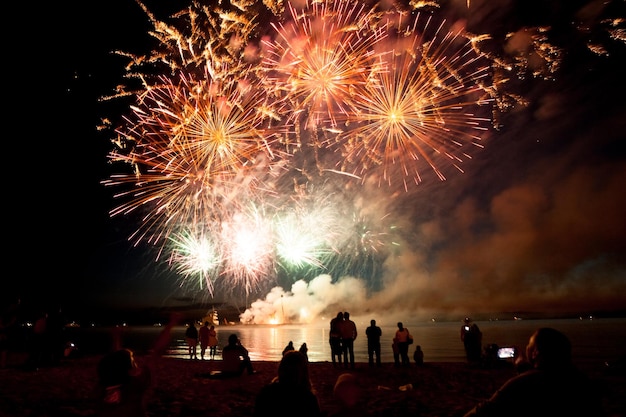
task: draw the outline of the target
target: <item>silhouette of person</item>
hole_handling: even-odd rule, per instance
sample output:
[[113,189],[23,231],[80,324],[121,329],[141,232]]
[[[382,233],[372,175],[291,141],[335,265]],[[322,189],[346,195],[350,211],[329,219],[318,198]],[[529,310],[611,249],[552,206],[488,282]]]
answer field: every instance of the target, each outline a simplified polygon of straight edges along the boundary
[[422,350],[420,345],[415,345],[415,350],[413,354],[413,358],[415,362],[418,367],[424,364],[424,354]]
[[64,348],[65,346],[64,333],[66,321],[64,315],[60,306],[56,306],[55,308],[51,308],[46,321],[44,341],[44,350],[46,359],[49,365],[58,365],[63,355]]
[[331,351],[331,355],[333,366],[336,366],[337,362],[341,366],[343,352],[341,340],[341,334],[340,325],[343,321],[343,312],[338,312],[336,317],[331,320],[330,323],[329,342]]
[[286,352],[279,363],[277,375],[270,383],[262,387],[255,400],[253,417],[264,417],[268,416],[279,417],[319,417],[323,416],[318,399],[310,381],[307,358],[301,353],[295,350]]
[[0,369],[5,369],[7,366],[8,356],[12,346],[12,341],[14,337],[17,324],[17,317],[19,300],[15,303],[11,303],[4,309],[0,318]]
[[31,337],[29,341],[29,356],[26,365],[27,369],[36,370],[48,362],[47,339],[47,327],[48,313],[44,310],[40,310],[39,314],[33,325]]
[[355,375],[350,373],[343,373],[338,377],[333,389],[333,395],[339,405],[339,409],[335,412],[329,414],[330,417],[362,417],[370,414],[364,405],[363,396],[364,396],[364,392]]
[[381,348],[380,339],[382,335],[382,331],[380,327],[376,325],[376,320],[372,319],[370,322],[370,326],[366,328],[367,343],[368,355],[369,366],[374,366],[374,361],[377,366],[381,366]]
[[191,359],[198,359],[197,356],[198,334],[198,330],[195,326],[195,324],[193,321],[189,323],[185,333],[185,337],[188,348],[188,352]]
[[392,341],[392,349],[394,360],[394,366],[399,368],[400,364],[400,353],[397,339],[395,336]]
[[350,319],[350,313],[346,311],[342,314],[344,319],[340,324],[341,342],[343,353],[344,368],[348,368],[348,364],[352,370],[355,368],[354,343],[357,337],[357,330],[355,322]]
[[460,335],[462,342],[463,342],[467,360],[471,364],[476,364],[480,362],[482,350],[482,333],[476,324],[471,322],[470,317],[465,317],[463,325],[461,326]]
[[306,342],[305,342],[303,343],[302,343],[298,351],[304,355],[308,362],[308,347]]
[[217,344],[218,346],[217,332],[214,325],[209,326],[208,340],[209,352],[211,360],[214,360],[217,353]]
[[153,382],[154,373],[152,369],[157,359],[165,352],[171,341],[171,329],[177,323],[178,317],[173,315],[170,321],[161,332],[152,350],[152,354],[142,363],[137,363],[132,350],[128,349],[118,349],[106,355],[97,363],[97,382],[94,392],[97,403],[96,408],[96,416],[101,417],[146,417],[146,394]]
[[295,348],[293,342],[294,341],[289,341],[287,345],[285,347],[282,352],[283,357],[284,356],[286,352],[295,350]]
[[198,331],[199,335],[200,351],[201,355],[200,356],[201,360],[204,360],[206,351],[208,347],[209,343],[210,331],[208,326],[210,322],[205,321]]
[[403,366],[408,367],[410,366],[410,362],[408,354],[409,342],[410,334],[408,329],[404,327],[402,321],[397,323],[398,330],[396,330],[395,337],[398,347],[399,355]]
[[524,371],[504,383],[490,398],[480,403],[466,413],[465,417],[514,416],[580,416],[591,417],[604,415],[600,394],[590,379],[575,367],[572,361],[570,341],[564,334],[552,328],[539,328],[532,334],[526,347],[526,358],[517,358]]
[[228,339],[228,344],[222,348],[222,376],[238,376],[242,374],[245,369],[250,375],[255,373],[250,359],[248,350],[242,345],[237,335],[238,334],[231,334]]

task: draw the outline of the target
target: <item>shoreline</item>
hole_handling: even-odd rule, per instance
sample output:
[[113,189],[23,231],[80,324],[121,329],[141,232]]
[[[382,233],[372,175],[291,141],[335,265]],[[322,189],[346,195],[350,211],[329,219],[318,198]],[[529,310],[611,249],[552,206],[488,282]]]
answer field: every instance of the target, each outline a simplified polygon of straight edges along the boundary
[[[333,387],[340,374],[347,372],[355,374],[363,392],[364,406],[369,416],[402,417],[409,415],[425,417],[460,417],[481,400],[491,395],[502,383],[515,374],[513,366],[503,366],[487,369],[473,367],[464,362],[427,362],[419,368],[413,362],[410,368],[397,368],[391,363],[383,363],[381,367],[371,367],[366,363],[358,362],[354,370],[334,366],[329,362],[311,362],[309,367],[312,383],[324,412],[330,416],[339,409],[333,395]],[[252,361],[257,373],[228,379],[214,379],[206,377],[210,371],[219,369],[221,360],[195,360],[161,357],[153,365],[153,384],[148,396],[148,416],[183,416],[242,417],[252,415],[255,398],[261,387],[269,382],[276,374],[278,361]],[[59,365],[26,371],[14,358],[7,369],[0,370],[0,378],[3,388],[0,394],[0,416],[95,416],[95,405],[92,394],[96,379],[96,365],[102,354],[61,360]],[[626,416],[626,374],[611,375],[595,366],[586,365],[581,367],[598,383],[604,394],[603,401],[608,417]],[[148,360],[148,356],[138,355],[138,363]]]

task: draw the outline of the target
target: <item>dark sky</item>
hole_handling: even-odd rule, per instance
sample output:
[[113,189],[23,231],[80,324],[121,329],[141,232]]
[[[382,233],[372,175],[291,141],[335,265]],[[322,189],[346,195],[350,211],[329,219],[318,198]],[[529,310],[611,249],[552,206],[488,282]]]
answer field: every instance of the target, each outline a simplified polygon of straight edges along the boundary
[[[610,38],[607,17],[625,17],[619,2],[575,1],[472,1],[468,9],[465,1],[441,2],[448,17],[463,22],[472,33],[491,32],[503,54],[526,50],[531,42],[529,27],[550,27],[549,40],[566,51],[551,80],[531,76],[516,80],[515,87],[529,103],[503,114],[500,128],[485,135],[485,148],[463,165],[465,172],[453,174],[444,182],[430,181],[398,199],[392,209],[408,231],[404,250],[386,259],[378,293],[361,296],[361,285],[357,282],[354,287],[325,284],[308,302],[324,306],[328,297],[345,297],[381,310],[392,306],[428,314],[435,311],[462,314],[479,311],[603,311],[626,307],[626,148],[623,63],[626,51],[625,39]],[[15,265],[5,279],[10,297],[18,296],[28,305],[61,304],[70,309],[184,304],[183,296],[197,297],[179,290],[176,275],[157,265],[151,247],[135,247],[127,239],[137,226],[129,218],[110,218],[109,212],[116,204],[111,191],[100,184],[113,172],[106,159],[111,139],[97,129],[102,117],[127,114],[130,101],[100,102],[97,98],[109,94],[122,79],[126,60],[111,53],[114,49],[146,54],[153,44],[150,20],[133,0],[51,2],[40,6],[25,5],[12,17],[22,20],[8,47],[5,84],[9,92],[5,162],[7,191],[5,198],[11,239],[6,239],[8,265]],[[166,1],[165,6],[177,11],[184,2]],[[602,45],[607,53],[591,52],[590,45]],[[287,298],[292,297],[291,288],[284,288]]]

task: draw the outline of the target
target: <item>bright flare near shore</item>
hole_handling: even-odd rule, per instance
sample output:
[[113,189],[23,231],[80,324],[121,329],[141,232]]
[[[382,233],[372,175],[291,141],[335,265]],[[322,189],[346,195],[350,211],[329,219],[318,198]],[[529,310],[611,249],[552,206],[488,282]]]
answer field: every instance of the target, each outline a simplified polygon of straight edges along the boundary
[[[337,280],[345,274],[376,276],[386,255],[396,243],[393,212],[368,209],[367,183],[384,184],[390,205],[399,193],[409,193],[423,181],[425,172],[434,173],[433,180],[444,180],[449,169],[462,171],[461,165],[481,143],[481,135],[491,128],[490,116],[499,85],[490,80],[490,62],[476,47],[476,39],[432,16],[423,16],[408,5],[385,6],[346,1],[286,2],[286,14],[281,2],[264,2],[263,19],[259,19],[258,5],[216,6],[213,10],[194,3],[164,23],[142,5],[153,24],[159,46],[144,57],[127,54],[129,86],[119,87],[117,96],[134,96],[136,100],[119,126],[114,126],[116,149],[109,154],[111,162],[126,168],[103,183],[123,189],[116,196],[123,201],[110,215],[135,215],[139,227],[130,237],[136,245],[149,242],[191,288],[198,286],[213,294],[216,288],[250,295],[265,292],[281,278],[291,282],[329,272]],[[313,194],[331,188],[325,197],[312,199]]]

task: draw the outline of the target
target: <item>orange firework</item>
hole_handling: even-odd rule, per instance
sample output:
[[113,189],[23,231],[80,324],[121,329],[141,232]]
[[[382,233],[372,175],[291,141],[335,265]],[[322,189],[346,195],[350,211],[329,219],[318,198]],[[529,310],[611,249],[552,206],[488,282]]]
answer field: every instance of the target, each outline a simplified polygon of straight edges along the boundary
[[242,83],[235,85],[214,84],[207,78],[196,81],[192,78],[181,77],[181,82],[177,84],[164,77],[161,85],[150,88],[140,97],[139,105],[133,107],[134,120],[129,120],[126,130],[119,129],[118,149],[110,153],[110,160],[132,164],[135,168],[133,173],[112,176],[104,185],[130,184],[132,188],[119,195],[129,200],[114,210],[112,214],[128,213],[144,206],[148,214],[143,217],[142,225],[134,235],[138,240],[147,239],[156,243],[173,231],[191,221],[206,221],[220,214],[217,208],[236,197],[247,196],[261,188],[259,183],[262,179],[259,175],[275,157],[271,148],[271,136],[262,127],[267,115],[263,111],[263,95]]
[[413,26],[398,31],[402,34],[390,44],[393,48],[386,53],[379,55],[381,71],[374,75],[357,101],[356,125],[340,135],[339,142],[343,147],[345,160],[341,161],[341,167],[358,175],[365,176],[370,173],[391,185],[394,179],[400,179],[406,191],[409,179],[418,184],[422,181],[420,170],[422,166],[429,166],[442,181],[446,177],[438,165],[442,160],[461,170],[459,163],[470,156],[467,146],[480,146],[481,135],[490,127],[490,119],[478,116],[474,113],[479,107],[492,101],[482,85],[487,83],[489,67],[483,57],[475,52],[470,41],[462,37],[460,32],[455,33],[443,31],[443,24],[433,29],[434,33],[426,36],[431,30],[429,17],[421,29],[417,29],[418,17]]
[[356,106],[354,101],[359,89],[364,87],[371,72],[375,71],[376,60],[372,46],[384,37],[385,32],[374,25],[377,15],[373,9],[367,9],[364,3],[341,1],[313,2],[300,11],[289,4],[291,20],[284,24],[273,24],[278,38],[272,42],[266,42],[266,55],[262,65],[268,75],[266,79],[269,88],[276,89],[275,93],[289,111],[290,118],[295,119],[301,114],[305,114],[305,129],[313,130],[324,125],[336,126],[339,119],[349,120]]

